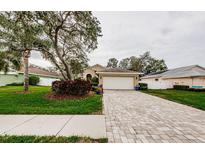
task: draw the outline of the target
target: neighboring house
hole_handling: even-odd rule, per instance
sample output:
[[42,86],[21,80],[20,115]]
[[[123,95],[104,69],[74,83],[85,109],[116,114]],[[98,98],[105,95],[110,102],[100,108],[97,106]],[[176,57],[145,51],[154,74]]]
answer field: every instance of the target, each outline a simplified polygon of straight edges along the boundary
[[205,68],[197,65],[193,65],[189,66],[173,69],[160,73],[158,73],[147,75],[143,77],[141,77],[141,83],[147,83],[149,89],[162,89],[173,88],[173,85],[187,85],[191,88],[205,88]]
[[138,85],[139,78],[139,74],[142,74],[134,71],[126,70],[118,68],[108,69],[109,68],[102,70],[97,72],[98,75],[99,73],[99,85],[102,85],[103,89],[124,89],[129,90],[134,89],[134,87]]
[[92,66],[91,66],[84,70],[83,74],[83,78],[87,80],[89,80],[94,77],[98,77],[99,76],[95,73],[97,72],[105,69],[106,68],[101,65],[97,64]]
[[[39,77],[40,79],[40,81],[38,85],[47,86],[51,86],[52,82],[56,80],[59,80],[61,76],[57,73],[55,72],[51,72],[49,71],[36,66],[29,66],[29,75],[34,75]],[[20,71],[10,72],[6,73],[8,74],[0,73],[0,86],[4,86],[8,84],[15,83],[23,83],[24,79],[23,72],[24,72],[24,68],[23,67]]]

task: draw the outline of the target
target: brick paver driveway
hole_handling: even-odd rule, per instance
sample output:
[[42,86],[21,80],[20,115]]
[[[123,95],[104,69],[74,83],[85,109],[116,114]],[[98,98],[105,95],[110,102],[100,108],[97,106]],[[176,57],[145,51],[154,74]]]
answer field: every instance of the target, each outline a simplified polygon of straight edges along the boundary
[[153,96],[139,92],[133,91],[119,91],[105,90],[103,98],[105,110],[106,120],[106,129],[109,142],[205,142],[205,112],[197,109],[176,103]]

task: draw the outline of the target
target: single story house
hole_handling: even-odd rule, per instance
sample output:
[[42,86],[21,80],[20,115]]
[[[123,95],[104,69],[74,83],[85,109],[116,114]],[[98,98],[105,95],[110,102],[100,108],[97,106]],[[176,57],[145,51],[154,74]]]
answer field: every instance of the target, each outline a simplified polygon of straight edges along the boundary
[[103,89],[125,89],[129,90],[134,89],[134,87],[138,85],[139,77],[139,75],[140,73],[134,71],[126,70],[119,68],[107,68],[101,65],[97,64],[92,66],[91,66],[84,70],[83,77],[84,79],[89,80],[94,77],[97,77],[99,80],[99,85],[102,85]]
[[139,77],[139,75],[140,73],[134,71],[126,70],[118,68],[114,68],[108,69],[109,68],[96,72],[99,76],[99,85],[102,85],[103,89],[121,89],[130,90],[134,89],[134,87],[138,85]]
[[[30,65],[29,68],[29,75],[34,75],[39,77],[40,79],[40,81],[38,85],[47,86],[51,86],[52,82],[60,79],[61,77],[58,73],[54,72],[51,72],[42,68],[36,66]],[[24,68],[21,68],[20,71],[17,71],[9,72],[5,74],[4,72],[0,72],[0,86],[4,86],[8,84],[15,83],[23,83],[24,79]]]
[[168,70],[164,72],[162,72],[151,74],[145,76],[140,78],[140,82],[143,83],[147,83],[149,89],[162,89],[173,88],[174,85],[187,85],[191,88],[205,88],[205,68],[198,65],[192,65],[190,66],[182,67]]

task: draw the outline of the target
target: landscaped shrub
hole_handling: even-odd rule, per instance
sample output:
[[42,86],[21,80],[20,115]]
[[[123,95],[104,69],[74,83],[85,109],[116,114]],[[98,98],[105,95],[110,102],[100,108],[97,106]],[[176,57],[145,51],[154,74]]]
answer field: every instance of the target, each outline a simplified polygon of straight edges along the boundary
[[74,95],[85,95],[89,93],[91,89],[91,85],[89,81],[81,80],[77,79],[77,80],[58,81],[54,81],[52,84],[52,91],[59,94]]
[[92,85],[94,86],[98,86],[99,82],[99,79],[97,77],[93,77],[91,80]]
[[189,86],[187,85],[174,85],[173,88],[177,90],[188,90],[189,88]]
[[21,83],[14,83],[8,84],[5,86],[23,86],[23,82]]
[[99,87],[95,89],[95,93],[100,95],[103,94],[103,88]]
[[92,85],[91,91],[94,91],[95,92],[98,87],[99,86],[94,86]]
[[29,76],[29,85],[36,85],[40,82],[40,78],[37,76]]
[[141,90],[147,90],[148,88],[148,84],[146,83],[139,83],[140,89]]
[[205,91],[204,87],[203,89],[189,88],[188,90],[190,91],[201,92],[205,92]]

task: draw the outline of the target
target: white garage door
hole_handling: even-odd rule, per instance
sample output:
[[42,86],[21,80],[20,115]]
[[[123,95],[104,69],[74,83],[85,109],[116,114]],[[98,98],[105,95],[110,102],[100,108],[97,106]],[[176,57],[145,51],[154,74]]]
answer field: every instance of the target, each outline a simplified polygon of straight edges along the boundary
[[135,78],[131,77],[103,77],[103,89],[134,89],[134,84],[133,79]]

